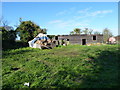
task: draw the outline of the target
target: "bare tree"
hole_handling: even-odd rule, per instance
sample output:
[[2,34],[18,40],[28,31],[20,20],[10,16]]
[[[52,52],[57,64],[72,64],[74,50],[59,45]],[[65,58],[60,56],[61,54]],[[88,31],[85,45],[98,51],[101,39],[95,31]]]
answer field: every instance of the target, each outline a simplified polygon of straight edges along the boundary
[[84,31],[83,29],[83,33],[85,34],[88,34],[89,33],[89,29],[87,28],[86,27]]
[[101,34],[99,31],[95,31],[94,34],[98,35]]
[[21,17],[20,16],[19,21],[21,23],[23,21]]
[[0,17],[0,27],[2,23],[2,17]]
[[93,30],[94,29],[90,29],[89,32],[90,36],[92,34]]
[[5,18],[3,17],[4,16],[0,17],[0,26],[4,26],[2,27],[8,26],[8,21],[3,19]]

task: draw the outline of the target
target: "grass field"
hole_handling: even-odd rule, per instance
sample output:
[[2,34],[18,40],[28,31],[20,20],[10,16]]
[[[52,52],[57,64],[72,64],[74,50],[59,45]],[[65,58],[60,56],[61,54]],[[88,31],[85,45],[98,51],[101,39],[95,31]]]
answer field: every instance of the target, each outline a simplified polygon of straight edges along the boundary
[[[72,88],[115,88],[119,86],[118,79],[118,74],[120,70],[118,68],[118,61],[120,57],[120,52],[117,45],[113,45],[93,46],[88,46],[74,45],[70,45],[68,46],[64,46],[58,47],[48,50],[44,50],[29,48],[30,47],[16,49],[12,50],[3,51],[2,68],[2,80],[3,78],[2,84],[3,88],[65,88],[63,87]],[[30,86],[24,86],[25,81],[26,82],[30,82]]]

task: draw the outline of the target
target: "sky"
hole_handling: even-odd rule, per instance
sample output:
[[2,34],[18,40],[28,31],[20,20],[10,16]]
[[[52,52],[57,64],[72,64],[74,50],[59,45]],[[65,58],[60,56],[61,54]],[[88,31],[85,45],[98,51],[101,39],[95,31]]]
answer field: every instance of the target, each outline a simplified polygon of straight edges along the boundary
[[15,29],[15,25],[19,25],[19,18],[22,18],[23,21],[31,20],[42,28],[46,28],[48,30],[47,33],[47,34],[52,35],[66,35],[70,33],[70,31],[73,31],[75,27],[76,28],[81,28],[83,31],[85,27],[86,28],[93,29],[93,31],[97,31],[101,32],[106,28],[110,29],[114,36],[118,35],[118,3],[116,2],[2,2],[2,16],[3,16],[5,20],[7,20],[9,25],[14,27]]
[[119,0],[0,0],[3,2],[119,2]]

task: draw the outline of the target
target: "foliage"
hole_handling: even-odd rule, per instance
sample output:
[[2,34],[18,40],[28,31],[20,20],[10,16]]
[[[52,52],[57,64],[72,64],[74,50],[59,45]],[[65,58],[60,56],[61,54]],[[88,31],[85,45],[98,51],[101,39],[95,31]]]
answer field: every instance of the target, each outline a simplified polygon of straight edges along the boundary
[[81,29],[77,28],[74,29],[75,34],[81,34]]
[[2,31],[0,31],[2,35],[2,44],[3,48],[6,48],[10,46],[8,45],[11,45],[12,43],[12,46],[15,41],[16,37],[16,33],[15,29],[14,31],[12,27],[8,26],[6,27],[8,28],[4,27],[0,27],[0,30]]
[[101,34],[99,31],[95,31],[94,34],[98,35]]
[[[8,88],[66,88],[115,88],[119,87],[118,78],[117,79],[119,71],[118,66],[118,61],[120,54],[120,52],[117,45],[110,45],[92,46],[72,45],[68,45],[70,46],[63,46],[54,48],[50,50],[43,50],[31,48],[30,47],[11,50],[3,51],[2,68],[3,88],[3,89]],[[25,86],[24,85],[25,82],[29,82],[30,86],[29,87]]]
[[74,31],[72,31],[71,30],[70,35],[73,35],[74,33]]
[[79,34],[80,35],[82,33],[80,28],[75,28],[74,30],[70,32],[70,35]]
[[43,34],[47,34],[47,29],[45,28],[43,29],[41,29],[41,31]]
[[93,30],[94,29],[90,29],[89,32],[90,36],[92,34]]
[[85,34],[90,34],[90,36],[93,32],[93,29],[85,28],[82,32]]
[[70,32],[70,35],[79,34],[83,33],[86,34],[92,34],[93,30],[91,29],[85,28],[85,30],[81,30],[80,28],[75,28],[74,30]]
[[51,39],[56,36],[54,35],[46,35]]
[[46,33],[47,30],[46,29],[42,29],[37,25],[31,21],[21,21],[19,26],[18,26],[16,30],[18,30],[16,31],[20,33],[19,34],[21,41],[25,42],[26,43],[30,40],[31,40],[39,33]]
[[109,29],[105,28],[103,31],[103,39],[105,43],[107,42],[108,38],[109,38],[113,35],[112,34]]
[[83,29],[83,33],[85,34],[89,34],[89,29],[87,28],[86,27],[84,31]]
[[16,31],[12,30],[8,31],[3,27],[0,27],[1,30],[2,28],[2,40],[5,41],[15,41],[16,37]]

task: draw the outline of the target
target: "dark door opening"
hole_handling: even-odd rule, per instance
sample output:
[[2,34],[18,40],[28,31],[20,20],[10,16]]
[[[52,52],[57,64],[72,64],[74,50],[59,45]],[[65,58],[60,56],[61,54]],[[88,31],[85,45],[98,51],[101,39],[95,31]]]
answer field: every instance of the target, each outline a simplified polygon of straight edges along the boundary
[[58,36],[55,36],[55,40],[58,40]]
[[69,39],[65,39],[68,41],[69,41]]
[[93,36],[93,40],[96,40],[96,36]]
[[82,39],[82,45],[86,45],[86,39]]

